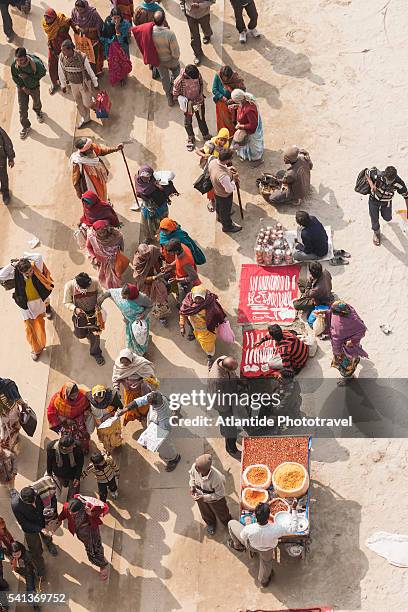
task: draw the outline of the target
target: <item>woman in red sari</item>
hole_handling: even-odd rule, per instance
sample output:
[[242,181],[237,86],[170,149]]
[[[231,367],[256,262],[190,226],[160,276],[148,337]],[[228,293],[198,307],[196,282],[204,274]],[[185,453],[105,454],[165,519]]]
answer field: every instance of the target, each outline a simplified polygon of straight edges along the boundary
[[103,27],[103,21],[95,7],[91,7],[87,0],[76,0],[74,8],[72,11],[71,18],[73,28],[77,34],[82,34],[92,42],[93,50],[95,58],[95,63],[91,62],[91,66],[97,77],[102,73],[104,60],[104,49],[100,39],[101,32]]
[[48,92],[52,95],[56,92],[59,86],[58,75],[58,60],[62,43],[66,40],[71,40],[69,33],[71,25],[71,20],[62,13],[57,13],[53,8],[48,8],[44,13],[42,24],[43,29],[47,36],[48,42],[48,67],[51,81],[51,85]]
[[212,87],[213,99],[216,105],[216,119],[218,132],[223,128],[227,128],[231,137],[235,134],[236,112],[229,108],[229,101],[231,97],[231,92],[235,89],[245,90],[244,82],[238,74],[229,65],[221,67],[218,73],[215,74]]
[[50,428],[58,433],[62,436],[67,435],[71,435],[74,439],[80,443],[84,454],[88,454],[89,450],[90,436],[86,427],[86,421],[90,408],[89,401],[86,392],[78,388],[77,384],[73,382],[67,382],[60,390],[52,396],[47,409],[47,415]]

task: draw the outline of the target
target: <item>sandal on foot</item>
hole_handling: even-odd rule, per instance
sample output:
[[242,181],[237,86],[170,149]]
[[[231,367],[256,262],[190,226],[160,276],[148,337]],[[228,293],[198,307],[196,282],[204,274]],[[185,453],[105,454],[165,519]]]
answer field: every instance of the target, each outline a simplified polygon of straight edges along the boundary
[[105,360],[103,356],[94,357],[96,362],[99,366],[103,366],[105,364]]
[[373,236],[373,244],[376,246],[380,246],[381,244],[381,237],[379,233],[374,233]]
[[193,333],[189,333],[187,337],[188,340],[191,341],[195,340],[195,337]]
[[338,250],[334,250],[334,257],[340,257],[349,258],[351,257],[350,253],[347,252],[343,249],[336,249]]
[[213,202],[214,201],[209,201],[207,204],[207,210],[212,213],[213,212],[215,212],[215,208]]
[[212,536],[215,534],[216,530],[216,526],[214,525],[208,525],[206,531],[207,531],[207,535]]
[[175,458],[174,460],[170,461],[166,464],[165,471],[168,472],[172,472],[177,466],[181,459],[181,455],[179,453]]
[[240,552],[241,552],[245,551],[245,547],[241,546],[240,547],[236,546],[235,545],[232,539],[233,538],[228,538],[227,541],[227,546],[233,550]]
[[31,352],[31,357],[33,361],[38,361],[40,354],[40,353]]
[[342,257],[335,257],[331,259],[330,258],[329,262],[332,266],[349,265],[349,262],[345,259]]

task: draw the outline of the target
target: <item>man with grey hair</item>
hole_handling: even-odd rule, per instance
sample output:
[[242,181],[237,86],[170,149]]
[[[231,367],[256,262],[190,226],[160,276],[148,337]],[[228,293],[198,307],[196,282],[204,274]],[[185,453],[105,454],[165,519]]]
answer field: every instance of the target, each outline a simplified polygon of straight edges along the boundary
[[269,200],[271,204],[299,204],[309,194],[311,186],[311,172],[313,164],[307,151],[296,146],[297,145],[293,145],[285,149],[284,154],[284,162],[290,166],[287,170],[278,172],[276,177],[282,188],[277,190],[270,194]]
[[90,114],[90,110],[92,102],[92,89],[91,84],[98,89],[98,80],[90,65],[89,61],[85,54],[76,50],[72,41],[69,39],[62,42],[58,65],[58,75],[62,92],[66,94],[67,85],[70,85],[72,94],[81,118],[78,129],[82,128],[91,121]]

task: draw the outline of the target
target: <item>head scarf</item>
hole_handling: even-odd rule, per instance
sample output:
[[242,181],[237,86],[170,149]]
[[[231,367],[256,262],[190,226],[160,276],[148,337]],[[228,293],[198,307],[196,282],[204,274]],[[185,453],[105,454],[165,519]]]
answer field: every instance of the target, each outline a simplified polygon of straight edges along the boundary
[[214,334],[216,327],[222,323],[225,319],[226,315],[218,301],[218,296],[205,289],[201,284],[199,288],[200,293],[196,293],[196,295],[201,295],[205,291],[205,299],[197,305],[194,301],[194,295],[192,291],[187,294],[182,303],[179,312],[185,316],[189,316],[197,314],[203,310],[205,310],[206,329]]
[[87,151],[90,149],[91,149],[93,143],[91,139],[89,138],[87,138],[84,145],[83,144],[82,148],[79,148],[79,152],[82,153]]
[[82,29],[94,29],[92,28],[101,29],[103,26],[103,21],[95,7],[90,6],[87,0],[81,0],[84,5],[85,10],[81,15],[75,5],[72,11],[71,17],[74,24],[78,26]]
[[105,228],[109,226],[110,225],[108,221],[106,220],[99,220],[95,222],[94,222],[92,226],[94,230],[97,230]]
[[139,7],[144,9],[148,11],[161,11],[164,9],[156,2],[147,2],[143,1],[139,6]]
[[245,90],[244,82],[238,74],[237,72],[233,72],[230,78],[226,78],[222,73],[222,69],[220,69],[218,74],[224,86],[231,90],[238,89]]
[[68,397],[76,383],[69,381],[52,397],[48,409],[48,418],[50,426],[54,427],[59,424],[61,419],[67,419],[74,420],[85,412],[90,405],[85,392],[78,388],[78,394],[74,401]]
[[129,290],[129,297],[125,299],[131,300],[135,300],[139,295],[139,290],[137,286],[138,285],[127,283],[127,286]]
[[[147,197],[155,191],[156,187],[156,183],[154,177],[154,171],[149,165],[145,165],[140,167],[136,176],[135,181],[136,191],[138,195]],[[150,178],[148,182],[144,182],[142,179],[142,173],[149,174]]]
[[[147,378],[154,377],[154,370],[151,362],[144,358],[135,354],[134,352],[129,349],[122,349],[114,363],[112,380],[113,384],[130,377],[137,376],[140,378]],[[131,361],[131,363],[127,365],[122,364],[120,359],[124,357]]]
[[199,472],[203,471],[208,472],[212,465],[212,456],[209,454],[204,454],[196,458],[195,463],[195,467],[201,471]]
[[[60,29],[64,28],[69,29],[70,19],[62,13],[57,13],[53,8],[49,8],[44,12],[44,16],[42,20],[42,25],[43,29],[46,34],[49,41],[53,40],[59,33]],[[53,22],[49,23],[45,20],[45,16],[52,17],[54,18]]]
[[154,273],[156,265],[160,257],[160,249],[154,245],[140,244],[134,256],[133,263],[134,271],[133,275],[136,281],[137,288],[142,289],[147,276]]
[[242,89],[234,89],[231,93],[231,99],[236,103],[242,103],[246,101],[248,102],[255,103],[255,98],[251,93],[243,91]]
[[191,292],[193,296],[193,298],[200,297],[204,299],[205,299],[207,291],[204,286],[204,285],[201,284],[192,288]]
[[[333,303],[331,308],[327,315],[332,349],[334,355],[339,355],[343,353],[349,358],[362,357],[368,357],[368,354],[362,348],[360,343],[367,330],[366,326],[353,307],[341,301],[337,301]],[[353,342],[353,346],[347,348],[346,343],[349,339]]]
[[333,302],[331,308],[332,312],[337,315],[348,316],[350,313],[350,307],[346,303],[339,300]]
[[83,214],[81,218],[81,222],[91,227],[97,220],[105,220],[109,222],[109,224],[115,227],[119,226],[119,220],[112,206],[107,201],[102,201],[96,193],[90,190],[89,190],[82,194]]
[[172,232],[176,231],[179,226],[175,221],[167,217],[163,218],[160,222],[159,228],[167,231]]

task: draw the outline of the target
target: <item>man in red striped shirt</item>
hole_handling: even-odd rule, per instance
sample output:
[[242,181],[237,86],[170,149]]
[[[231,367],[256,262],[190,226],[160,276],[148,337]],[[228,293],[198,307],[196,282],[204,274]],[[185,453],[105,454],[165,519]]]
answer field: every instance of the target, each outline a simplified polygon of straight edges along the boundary
[[282,363],[282,374],[289,375],[298,374],[305,365],[309,355],[309,347],[301,340],[300,340],[295,332],[291,330],[283,330],[277,323],[268,327],[268,334],[257,343],[257,347],[266,341],[273,339],[275,342],[277,351],[280,356]]

